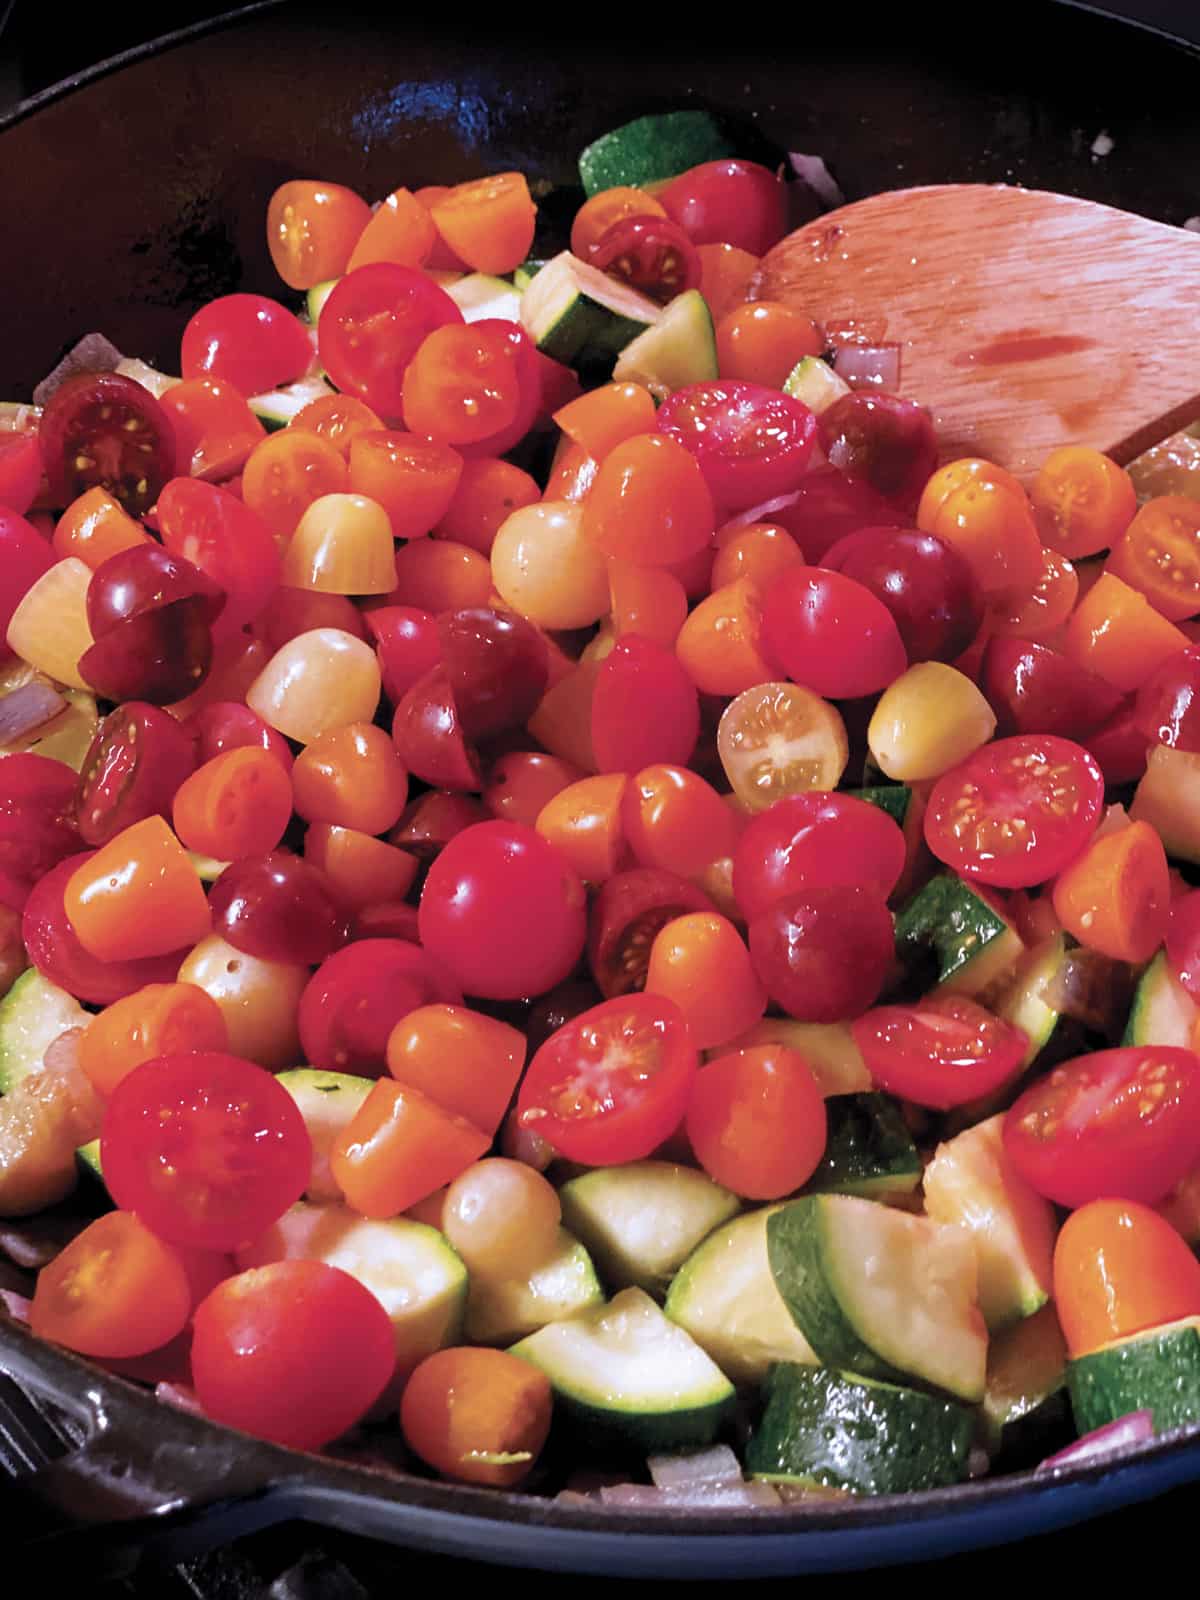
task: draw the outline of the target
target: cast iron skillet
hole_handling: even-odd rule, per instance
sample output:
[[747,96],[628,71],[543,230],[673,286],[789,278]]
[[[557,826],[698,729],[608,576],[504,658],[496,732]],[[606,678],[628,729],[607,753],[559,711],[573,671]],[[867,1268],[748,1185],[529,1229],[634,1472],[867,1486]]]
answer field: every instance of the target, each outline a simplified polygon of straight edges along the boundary
[[[375,8],[344,0],[338,6],[264,5],[123,57],[41,95],[0,123],[0,303],[6,312],[0,350],[0,397],[22,399],[76,336],[99,328],[124,349],[172,368],[186,315],[205,298],[241,287],[277,293],[262,228],[267,197],[280,180],[302,174],[342,181],[376,197],[403,183],[448,182],[513,165],[556,186],[573,182],[575,154],[593,136],[642,111],[700,104],[734,115],[764,147],[823,153],[851,200],[882,189],[942,181],[1010,181],[1079,194],[1177,224],[1200,211],[1200,52],[1076,7],[1011,0],[983,27],[946,29],[903,6],[886,26],[834,6],[753,20],[741,38],[688,29],[674,9],[670,31],[641,16],[609,37],[592,7],[593,31],[575,38],[542,6],[465,40],[424,21],[381,22]],[[396,1543],[525,1566],[632,1575],[758,1576],[874,1565],[941,1554],[1060,1527],[1200,1477],[1200,1438],[1192,1431],[1161,1437],[1111,1469],[1096,1466],[1051,1479],[1020,1475],[921,1495],[738,1513],[629,1514],[440,1484],[280,1450],[158,1405],[151,1395],[46,1345],[0,1318],[0,1370],[73,1412],[88,1435],[82,1447],[23,1480],[31,1528],[52,1504],[88,1523],[97,1573],[118,1548],[156,1549],[173,1557],[283,1518],[305,1518]],[[1090,144],[1103,128],[1116,142],[1110,156],[1093,159]]]

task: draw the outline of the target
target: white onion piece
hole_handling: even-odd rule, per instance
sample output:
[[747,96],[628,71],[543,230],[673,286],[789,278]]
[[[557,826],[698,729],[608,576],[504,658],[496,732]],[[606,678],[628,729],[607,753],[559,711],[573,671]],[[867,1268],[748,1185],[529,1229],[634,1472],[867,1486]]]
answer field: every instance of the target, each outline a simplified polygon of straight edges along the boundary
[[26,1297],[12,1291],[0,1289],[0,1299],[11,1318],[18,1322],[28,1324],[32,1301]]
[[204,1413],[195,1393],[190,1387],[165,1381],[157,1383],[154,1396],[162,1403],[189,1414],[202,1417]]
[[730,531],[739,529],[764,521],[770,521],[776,512],[786,509],[795,504],[800,497],[800,491],[793,491],[765,501],[743,511],[730,518],[718,528],[716,538],[718,542]]
[[1042,1461],[1036,1469],[1037,1472],[1053,1471],[1085,1464],[1104,1458],[1117,1451],[1143,1443],[1154,1437],[1154,1425],[1151,1411],[1144,1409],[1128,1414],[1083,1436],[1074,1443]]
[[0,746],[24,738],[60,714],[67,706],[66,699],[46,683],[36,680],[32,680],[0,698]]
[[898,344],[867,345],[846,344],[838,347],[833,359],[833,366],[836,373],[854,389],[872,389],[895,393],[900,385],[900,348]]
[[845,196],[838,185],[821,157],[797,152],[788,152],[788,162],[795,176],[810,189],[817,198],[829,209],[835,209],[845,204]]
[[653,1485],[625,1484],[603,1487],[598,1492],[602,1504],[630,1509],[670,1510],[687,1509],[749,1509],[780,1505],[779,1496],[771,1485],[762,1483],[704,1483],[678,1489],[663,1489]]
[[741,1465],[729,1445],[718,1444],[708,1449],[681,1454],[656,1454],[648,1457],[647,1464],[654,1486],[664,1489],[677,1489],[699,1484],[741,1483],[743,1478]]

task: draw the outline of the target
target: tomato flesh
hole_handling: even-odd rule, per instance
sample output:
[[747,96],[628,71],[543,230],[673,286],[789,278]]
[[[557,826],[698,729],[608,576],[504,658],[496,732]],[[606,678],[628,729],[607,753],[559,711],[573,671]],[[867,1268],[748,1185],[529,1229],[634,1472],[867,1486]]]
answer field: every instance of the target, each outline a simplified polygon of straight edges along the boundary
[[896,1005],[876,1008],[852,1023],[852,1034],[875,1083],[891,1093],[924,1106],[945,1110],[988,1094],[1008,1081],[1019,1066],[1028,1044],[1025,1034],[962,995],[935,995],[911,1006]]
[[818,432],[815,415],[799,401],[761,384],[725,379],[690,385],[675,391],[659,408],[655,423],[656,429],[679,442],[695,456],[716,503],[735,512],[795,489],[806,473]]
[[163,407],[138,382],[114,372],[80,373],[66,380],[51,397],[40,422],[39,441],[52,502],[64,507],[90,487],[102,486],[135,517],[153,506],[163,485],[176,469],[176,443],[173,425]]
[[698,286],[701,278],[700,258],[694,244],[682,228],[668,219],[649,216],[630,216],[616,220],[590,248],[590,262],[606,274],[623,282],[661,304],[665,304],[679,294]]

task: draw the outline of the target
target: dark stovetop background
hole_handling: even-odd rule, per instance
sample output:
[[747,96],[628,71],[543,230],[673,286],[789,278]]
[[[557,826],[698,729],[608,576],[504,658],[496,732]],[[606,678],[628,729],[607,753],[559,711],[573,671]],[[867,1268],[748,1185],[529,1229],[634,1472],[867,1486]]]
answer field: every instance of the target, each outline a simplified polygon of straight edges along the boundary
[[[471,1563],[411,1554],[301,1525],[288,1525],[249,1537],[181,1568],[141,1573],[136,1580],[99,1585],[81,1574],[81,1590],[93,1600],[310,1600],[361,1600],[395,1593],[402,1583],[418,1591],[430,1583],[478,1587],[515,1581],[530,1600],[559,1592],[566,1580],[580,1600],[591,1600],[611,1588],[611,1580],[532,1574],[508,1574]],[[1154,1502],[1082,1527],[995,1550],[913,1567],[903,1574],[905,1583],[971,1592],[985,1576],[994,1592],[1034,1583],[1087,1585],[1096,1579],[1115,1585],[1132,1570],[1145,1580],[1170,1583],[1172,1566],[1192,1566],[1195,1490],[1184,1487]],[[0,111],[77,70],[172,28],[179,28],[229,9],[232,0],[174,0],[169,6],[140,4],[135,0],[85,6],[68,15],[40,0],[0,0]],[[1200,0],[1112,0],[1094,7],[1154,25],[1200,43]],[[768,1600],[794,1595],[799,1583],[813,1600],[823,1600],[856,1580],[837,1576],[763,1582],[754,1591]],[[0,1483],[0,1525],[11,1539],[3,1489]],[[17,1578],[16,1555],[10,1546],[4,1561],[8,1574]],[[1004,26],[1004,7],[1000,4],[988,26]]]

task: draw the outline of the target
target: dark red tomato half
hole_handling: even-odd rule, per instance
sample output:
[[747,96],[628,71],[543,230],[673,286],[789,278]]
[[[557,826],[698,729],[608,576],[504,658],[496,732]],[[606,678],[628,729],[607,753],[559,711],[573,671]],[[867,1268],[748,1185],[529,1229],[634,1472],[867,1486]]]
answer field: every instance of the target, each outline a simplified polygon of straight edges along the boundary
[[521,1127],[547,1141],[565,1158],[596,1167],[647,1158],[677,1128],[685,1113],[698,1062],[682,1011],[666,996],[639,994],[614,998],[581,1014],[550,1036],[533,1057],[519,1090],[517,1113]]
[[980,674],[980,686],[995,711],[1000,735],[1049,733],[1079,740],[1114,715],[1123,700],[1121,693],[1092,672],[1043,645],[1021,639],[995,636],[986,643]]
[[1200,1058],[1191,1049],[1145,1046],[1098,1051],[1065,1063],[1024,1091],[1006,1115],[1003,1133],[1005,1149],[1018,1172],[1042,1195],[1072,1209],[1104,1196],[1154,1204],[1200,1163]]
[[865,479],[876,491],[908,510],[914,510],[925,484],[936,467],[938,455],[937,441],[929,412],[915,402],[893,395],[861,391],[842,397],[821,414],[820,440],[830,463],[852,477]]
[[197,595],[141,612],[111,627],[84,652],[79,661],[80,674],[99,697],[116,702],[138,699],[161,705],[177,702],[196,690],[208,675],[213,655],[213,631],[208,619],[209,601]]
[[851,578],[819,567],[793,566],[776,576],[763,602],[762,619],[764,653],[793,681],[831,699],[853,699],[878,693],[902,673],[908,664],[905,649],[891,612],[873,592]]
[[364,614],[364,621],[375,646],[381,674],[384,693],[393,706],[397,705],[409,688],[440,662],[441,650],[437,621],[433,614],[418,607],[388,605],[375,608]]
[[212,300],[198,310],[185,326],[181,350],[182,374],[185,379],[207,377],[229,381],[245,398],[261,394],[304,376],[315,355],[309,335],[292,312],[275,300],[257,294],[235,293]]
[[1166,943],[1166,953],[1172,971],[1185,990],[1195,999],[1200,1000],[1200,890],[1193,890],[1173,900]]
[[665,304],[681,293],[700,286],[701,264],[696,246],[685,231],[669,218],[643,217],[626,217],[612,224],[591,247],[589,262],[601,271],[661,304]]
[[760,256],[781,239],[787,229],[787,191],[779,176],[764,166],[737,158],[704,163],[678,176],[657,195],[666,212],[696,244],[727,243]]
[[1138,723],[1135,697],[1129,695],[1105,722],[1082,737],[1080,741],[1093,757],[1104,776],[1106,784],[1117,787],[1137,782],[1145,772],[1151,743]]
[[1137,728],[1151,741],[1193,753],[1200,751],[1200,646],[1193,646],[1170,657],[1137,691],[1135,713]]
[[834,1023],[860,1015],[876,1000],[894,961],[894,926],[883,895],[875,885],[857,884],[809,888],[772,903],[752,919],[749,926],[749,944],[753,967],[775,1004],[796,1020]]
[[817,420],[807,406],[784,393],[756,383],[727,379],[689,385],[675,391],[659,408],[655,422],[656,430],[674,439],[695,456],[715,501],[727,511],[738,511],[795,490],[806,473],[817,435]]
[[0,506],[17,513],[25,513],[36,498],[43,476],[43,465],[37,431],[0,431]]
[[172,1243],[227,1252],[257,1237],[300,1197],[310,1177],[312,1153],[308,1130],[292,1096],[267,1071],[241,1058],[216,1052],[192,1052],[158,1057],[142,1063],[119,1082],[106,1107],[101,1133],[101,1158],[107,1186],[118,1207],[135,1211],[153,1231]]
[[36,882],[65,857],[79,850],[80,840],[72,818],[75,785],[73,772],[63,763],[31,753],[9,755],[0,762],[0,901],[17,911],[23,909]]
[[94,639],[98,639],[126,620],[176,601],[198,597],[204,601],[203,614],[210,625],[218,618],[225,604],[225,592],[194,564],[154,543],[143,543],[114,554],[93,571],[86,595],[87,619]]
[[543,635],[522,616],[483,605],[440,614],[437,620],[440,659],[450,687],[466,739],[473,741],[489,738],[523,725],[533,713],[545,692],[548,674],[548,653]]
[[840,572],[869,589],[891,612],[911,663],[932,660],[954,662],[977,637],[984,618],[984,598],[969,565],[955,548],[933,535],[914,529],[866,527],[839,540],[822,558],[821,565]]
[[80,838],[89,846],[98,847],[132,824],[156,814],[170,817],[175,792],[197,765],[197,750],[185,727],[174,717],[149,703],[131,701],[117,707],[101,724],[82,764],[73,805]]
[[1089,751],[1072,741],[1050,735],[1021,735],[988,743],[935,782],[923,822],[926,842],[935,856],[963,876],[1001,888],[1027,888],[1053,878],[1085,846],[1099,823],[1104,801],[1104,777]]
[[196,479],[177,477],[163,487],[156,509],[160,534],[167,550],[194,565],[226,593],[225,605],[214,625],[214,637],[219,640],[232,636],[260,614],[280,586],[281,562],[277,545],[260,517],[230,491]]
[[230,863],[215,882],[208,897],[214,930],[235,948],[260,959],[299,965],[317,965],[346,942],[349,930],[347,918],[324,874],[310,863],[286,850],[277,850],[265,855],[248,857]]
[[478,791],[483,787],[482,769],[477,752],[466,740],[458,707],[446,672],[439,662],[407,689],[397,705],[391,728],[392,739],[403,763],[410,773],[430,785],[449,790]]
[[716,910],[709,897],[687,880],[661,868],[638,867],[613,875],[600,888],[591,906],[587,947],[588,963],[597,986],[606,999],[641,991],[645,988],[650,950],[658,933],[668,922],[688,913]]
[[657,764],[687,766],[701,731],[698,691],[672,649],[638,634],[623,635],[601,663],[594,685],[591,713],[592,748],[599,772],[634,771]]
[[895,820],[878,807],[846,794],[809,790],[782,799],[749,821],[738,842],[733,856],[733,891],[743,915],[748,921],[782,897],[814,887],[825,888],[846,884],[871,883],[886,897],[891,894],[903,870],[906,857],[905,837]]
[[821,565],[829,548],[847,535],[866,527],[907,526],[907,516],[862,479],[848,476],[833,466],[816,467],[803,478],[789,504],[772,510],[768,519],[782,525],[797,542],[810,564]]
[[465,320],[455,302],[424,272],[390,263],[378,263],[356,268],[341,279],[324,304],[319,323],[319,359],[336,386],[364,401],[388,423],[397,425],[403,421],[403,378],[406,367],[422,340],[436,328]]
[[139,516],[154,504],[162,487],[176,470],[176,443],[173,425],[166,411],[144,387],[130,378],[114,372],[76,374],[64,382],[51,397],[42,416],[38,436],[51,498],[56,506],[65,506],[90,487],[102,486],[134,516]]
[[922,1106],[945,1110],[991,1093],[1013,1078],[1029,1045],[1025,1034],[963,995],[934,995],[912,1005],[892,1005],[875,1008],[852,1023],[852,1034],[875,1083],[888,1092]]
[[441,964],[416,944],[399,939],[363,939],[333,954],[322,963],[304,990],[299,1007],[298,1024],[305,1061],[325,1069],[376,1077],[384,1071],[387,1040],[395,1024],[411,1011],[426,1004],[462,1004],[463,992]]

